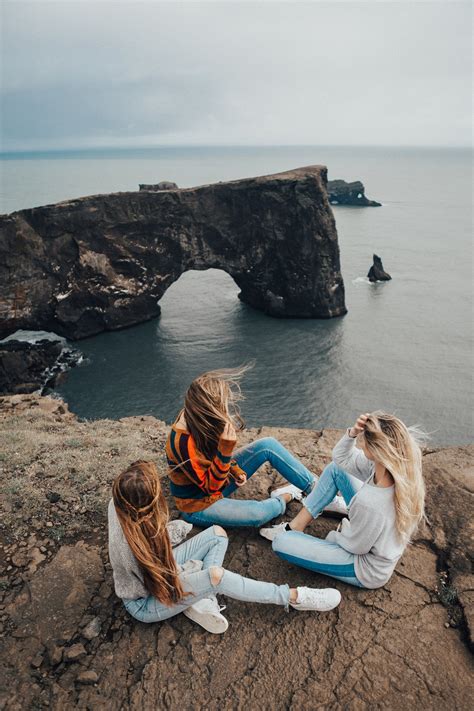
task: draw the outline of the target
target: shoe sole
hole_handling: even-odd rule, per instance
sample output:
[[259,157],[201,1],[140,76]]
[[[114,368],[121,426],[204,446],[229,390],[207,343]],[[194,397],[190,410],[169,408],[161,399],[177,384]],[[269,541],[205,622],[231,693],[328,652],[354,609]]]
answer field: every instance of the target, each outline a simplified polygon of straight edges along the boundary
[[198,624],[207,631],[213,634],[223,634],[228,628],[228,621],[222,616],[217,617],[217,616],[208,615],[204,616],[188,607],[183,614],[194,622]]
[[307,607],[303,607],[295,606],[290,603],[290,606],[294,609],[298,611],[313,611],[324,612],[328,612],[336,608],[341,603],[338,603],[335,605],[331,607],[323,608]]

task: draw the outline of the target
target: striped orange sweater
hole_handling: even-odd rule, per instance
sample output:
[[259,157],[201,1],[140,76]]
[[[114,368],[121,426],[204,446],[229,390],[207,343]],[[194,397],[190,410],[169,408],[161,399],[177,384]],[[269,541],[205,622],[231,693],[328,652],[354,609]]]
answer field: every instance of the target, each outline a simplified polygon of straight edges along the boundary
[[170,489],[175,501],[178,510],[189,513],[205,509],[215,502],[223,497],[222,491],[235,479],[246,475],[231,457],[235,443],[224,439],[219,440],[217,453],[212,461],[205,458],[196,448],[194,440],[190,433],[175,423],[172,427],[166,445],[166,453],[169,467]]

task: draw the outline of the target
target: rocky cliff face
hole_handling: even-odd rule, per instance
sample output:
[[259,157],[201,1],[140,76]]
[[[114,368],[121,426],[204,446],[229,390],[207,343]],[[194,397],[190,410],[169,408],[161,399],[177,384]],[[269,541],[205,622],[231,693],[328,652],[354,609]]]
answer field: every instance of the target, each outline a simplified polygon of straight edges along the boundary
[[333,180],[328,182],[327,190],[328,190],[329,201],[331,205],[344,205],[364,207],[374,206],[381,206],[381,203],[368,199],[365,194],[365,188],[362,182],[356,181],[349,183],[343,180]]
[[[470,709],[473,692],[472,661],[468,647],[472,640],[474,598],[472,568],[473,447],[452,447],[424,452],[428,523],[402,557],[389,583],[380,590],[361,590],[290,565],[272,555],[271,545],[252,530],[232,530],[225,565],[241,574],[270,581],[320,587],[334,584],[342,593],[342,604],[328,614],[301,613],[225,599],[230,627],[224,636],[211,636],[181,615],[160,624],[145,625],[132,620],[114,594],[106,540],[106,511],[112,478],[132,461],[142,458],[155,460],[161,472],[165,473],[164,444],[168,427],[151,417],[126,418],[120,421],[78,422],[61,401],[31,396],[0,398],[1,541],[0,572],[0,707],[15,711],[26,709],[100,709],[104,711],[147,709],[230,711],[247,708],[286,711],[390,709]],[[320,431],[264,428],[242,433],[242,444],[261,436],[276,436],[316,474],[322,471],[341,432],[331,430]],[[275,471],[264,466],[236,495],[240,498],[262,498],[281,481]],[[340,522],[324,516],[312,523],[309,533],[323,537]],[[295,515],[300,505],[291,503],[289,515]]]
[[43,392],[47,388],[53,388],[59,376],[70,368],[75,366],[80,359],[79,353],[67,347],[65,341],[59,340],[39,340],[34,343],[18,340],[11,340],[7,342],[0,342],[0,395],[22,393]]
[[229,273],[241,289],[240,299],[272,316],[329,318],[346,313],[336,228],[326,194],[326,168],[311,166],[280,174],[186,189],[174,189],[158,192],[142,191],[93,196],[0,216],[0,337],[20,328],[44,328],[74,339],[135,324],[156,316],[161,312],[158,302],[170,285],[189,269],[219,268]]

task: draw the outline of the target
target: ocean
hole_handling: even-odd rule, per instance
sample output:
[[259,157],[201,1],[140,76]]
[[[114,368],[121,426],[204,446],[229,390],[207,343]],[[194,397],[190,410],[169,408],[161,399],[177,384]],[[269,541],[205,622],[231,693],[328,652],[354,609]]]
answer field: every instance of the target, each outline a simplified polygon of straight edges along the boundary
[[[184,187],[271,173],[316,163],[328,165],[330,179],[363,180],[367,196],[384,204],[379,208],[334,207],[339,239],[348,315],[330,320],[273,319],[239,302],[233,278],[221,271],[188,272],[172,285],[161,300],[161,318],[123,331],[102,334],[76,343],[85,356],[83,364],[70,372],[57,391],[80,417],[92,419],[151,414],[170,423],[178,411],[187,385],[200,371],[256,361],[244,381],[242,411],[249,426],[266,425],[317,428],[350,426],[359,413],[379,408],[395,413],[408,424],[418,424],[429,433],[433,445],[465,443],[472,440],[472,200],[472,152],[467,149],[328,147],[178,147],[131,150],[77,151],[2,156],[1,213],[90,194],[139,189],[137,184],[171,180]],[[371,285],[366,277],[374,252],[380,256],[393,281]]]

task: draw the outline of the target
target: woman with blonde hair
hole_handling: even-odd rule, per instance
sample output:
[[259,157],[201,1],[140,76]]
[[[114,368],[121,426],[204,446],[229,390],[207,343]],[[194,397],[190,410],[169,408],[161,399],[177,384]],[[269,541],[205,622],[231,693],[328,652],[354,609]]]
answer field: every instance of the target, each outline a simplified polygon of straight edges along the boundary
[[[304,507],[290,523],[283,523],[260,531],[262,536],[273,541],[273,549],[278,556],[296,565],[330,576],[359,587],[376,588],[383,586],[390,578],[398,561],[424,515],[425,490],[422,474],[422,454],[417,439],[418,431],[408,429],[397,417],[380,411],[360,415],[353,427],[349,429],[333,450],[333,462],[325,468],[316,487],[304,502]],[[339,489],[348,505],[348,518],[343,519],[339,530],[330,532],[324,540],[303,533],[308,524],[316,518]]]
[[[172,428],[166,445],[171,493],[184,520],[204,528],[214,524],[225,526],[250,526],[259,527],[285,512],[287,504],[293,499],[301,500],[304,494],[309,494],[318,479],[275,438],[265,437],[235,451],[237,440],[236,430],[242,430],[244,425],[237,404],[241,397],[240,380],[250,366],[212,371],[202,374],[191,383],[185,395],[184,406]],[[275,490],[264,501],[229,499],[238,487],[244,486],[250,477],[265,463],[269,463],[290,483]],[[344,515],[347,511],[343,498],[337,495],[325,508],[329,512]]]
[[245,578],[222,567],[228,541],[225,531],[219,526],[213,526],[173,549],[170,536],[174,522],[169,522],[168,509],[156,467],[152,462],[137,461],[113,481],[112,496],[108,509],[109,555],[113,571],[115,592],[123,601],[128,612],[139,621],[150,623],[164,620],[182,612],[209,632],[222,633],[228,628],[228,624],[217,602],[216,594],[220,593],[242,601],[281,605],[287,609],[328,611],[339,604],[341,597],[336,589],[291,588],[287,585],[277,585]]

